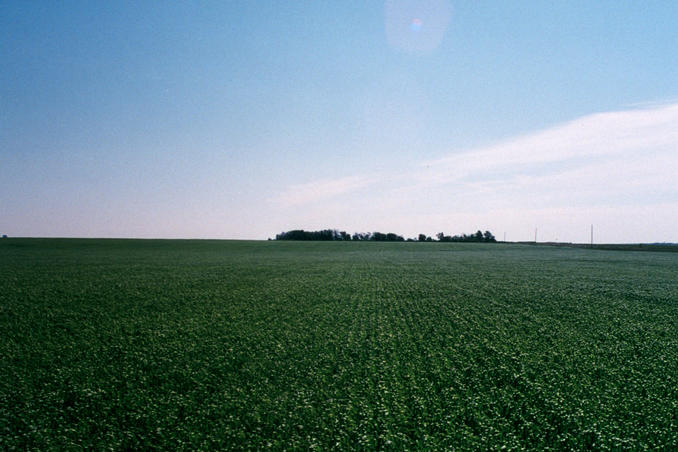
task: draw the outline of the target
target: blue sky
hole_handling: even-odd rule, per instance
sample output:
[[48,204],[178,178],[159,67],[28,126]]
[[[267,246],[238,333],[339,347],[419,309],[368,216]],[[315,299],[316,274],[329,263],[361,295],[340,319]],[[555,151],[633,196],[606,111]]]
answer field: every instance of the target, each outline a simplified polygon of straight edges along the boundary
[[0,232],[13,236],[264,238],[286,229],[332,227],[351,231],[394,231],[405,235],[471,232],[481,227],[510,240],[530,240],[538,227],[541,240],[587,241],[592,222],[599,242],[678,241],[678,133],[678,2],[531,2],[463,2],[436,0],[428,2],[4,2],[0,7]]

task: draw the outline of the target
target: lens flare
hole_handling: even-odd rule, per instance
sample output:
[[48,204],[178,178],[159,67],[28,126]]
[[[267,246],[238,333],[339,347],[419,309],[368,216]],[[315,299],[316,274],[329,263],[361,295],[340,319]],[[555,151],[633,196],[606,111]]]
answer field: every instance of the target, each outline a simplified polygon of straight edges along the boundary
[[390,45],[394,48],[411,54],[420,55],[429,54],[440,46],[451,19],[452,8],[449,0],[385,0],[384,17],[386,35]]

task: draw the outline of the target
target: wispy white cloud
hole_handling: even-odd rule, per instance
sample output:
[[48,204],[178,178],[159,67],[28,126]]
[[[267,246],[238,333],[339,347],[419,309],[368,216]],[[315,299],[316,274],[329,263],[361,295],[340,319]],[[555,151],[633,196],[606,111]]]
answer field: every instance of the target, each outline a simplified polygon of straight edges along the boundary
[[624,109],[635,109],[642,108],[640,109],[656,108],[678,103],[678,97],[671,97],[667,98],[664,98],[652,100],[649,100],[638,102],[629,103],[624,105]]
[[281,193],[271,200],[283,207],[288,207],[314,203],[320,201],[325,200],[363,188],[378,180],[376,176],[349,176],[335,179],[328,179],[313,181],[308,183],[292,185],[288,187]]
[[508,177],[542,170],[547,166],[561,165],[565,168],[572,165],[588,165],[607,166],[614,161],[618,173],[621,166],[633,170],[638,160],[651,161],[675,151],[678,144],[678,103],[652,108],[593,114],[541,131],[481,148],[453,154],[445,158],[426,163],[417,176],[418,180],[433,183],[446,183],[470,178],[493,177],[498,173]]
[[[314,218],[325,218],[324,212],[341,226],[364,224],[367,218],[376,225],[412,234],[427,221],[434,221],[428,226],[438,230],[451,224],[472,226],[474,218],[499,230],[516,226],[522,219],[525,224],[548,223],[555,231],[559,220],[566,230],[574,222],[586,224],[605,221],[597,212],[607,212],[616,222],[637,224],[634,230],[639,231],[641,222],[632,215],[652,215],[663,231],[670,231],[670,225],[678,224],[678,211],[666,207],[678,204],[678,103],[584,116],[550,128],[483,147],[452,153],[445,157],[396,172],[345,177],[332,180],[323,180],[289,187],[276,199],[281,206],[307,205]],[[337,204],[349,202],[352,209],[338,209]],[[369,185],[369,192],[352,193]],[[402,226],[414,228],[409,233]]]

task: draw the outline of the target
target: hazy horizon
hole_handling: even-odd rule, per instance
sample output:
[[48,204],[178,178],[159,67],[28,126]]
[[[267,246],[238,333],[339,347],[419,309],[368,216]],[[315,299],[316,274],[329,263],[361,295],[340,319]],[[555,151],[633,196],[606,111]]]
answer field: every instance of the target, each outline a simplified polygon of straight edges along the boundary
[[550,4],[534,1],[510,3],[385,1],[305,4],[240,2],[163,5],[127,2],[7,3],[0,8],[0,234],[25,237],[266,239],[286,230],[335,228],[349,232],[393,232],[409,237],[491,230],[498,240],[531,241],[537,227],[539,241],[588,242],[592,223],[595,243],[678,242],[678,24],[678,4],[622,4],[611,1]]

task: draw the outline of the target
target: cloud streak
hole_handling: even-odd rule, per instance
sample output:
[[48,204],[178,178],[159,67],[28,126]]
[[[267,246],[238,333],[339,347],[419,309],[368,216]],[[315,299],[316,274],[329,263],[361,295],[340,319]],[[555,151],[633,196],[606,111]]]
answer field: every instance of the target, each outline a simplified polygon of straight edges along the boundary
[[446,183],[472,178],[483,178],[490,179],[498,174],[510,179],[517,175],[553,171],[567,173],[572,166],[593,166],[598,169],[611,168],[617,172],[636,169],[639,160],[645,162],[644,166],[649,175],[654,170],[661,170],[661,165],[647,165],[646,162],[669,160],[673,164],[678,142],[678,103],[654,108],[593,114],[548,129],[481,148],[453,154],[444,158],[429,162],[425,166],[433,170],[419,172],[418,179],[434,183]]
[[336,179],[329,179],[313,181],[308,183],[291,185],[278,195],[272,198],[272,201],[283,207],[291,207],[314,203],[332,198],[361,189],[371,184],[378,179],[374,177],[358,176],[349,176]]
[[[352,176],[291,186],[277,198],[278,205],[299,207],[322,201],[326,202],[313,208],[313,217],[324,218],[323,209],[334,212],[332,219],[346,225],[355,224],[358,216],[398,230],[399,225],[414,225],[412,218],[438,219],[440,228],[461,218],[473,225],[470,217],[501,226],[503,219],[510,217],[513,224],[517,224],[522,216],[528,224],[558,213],[571,216],[566,222],[578,221],[588,224],[596,212],[614,212],[617,221],[635,214],[647,216],[649,208],[668,232],[670,224],[678,224],[678,212],[664,207],[678,205],[678,103],[589,115],[539,131],[486,146],[449,154],[445,157],[396,172]],[[339,195],[342,202],[350,202],[352,208],[343,215],[336,216]],[[368,185],[369,192],[355,193]]]

